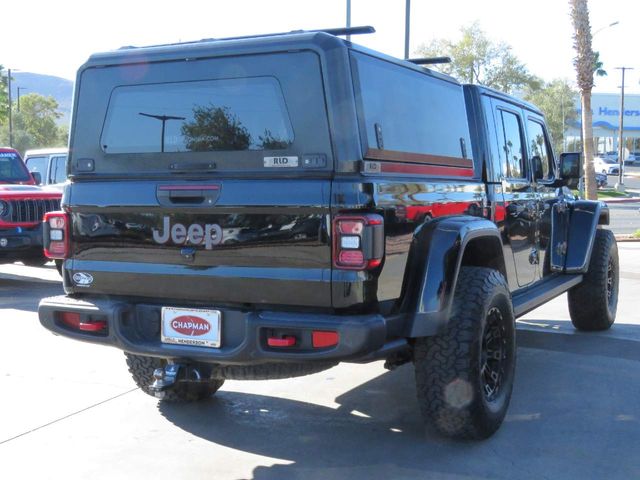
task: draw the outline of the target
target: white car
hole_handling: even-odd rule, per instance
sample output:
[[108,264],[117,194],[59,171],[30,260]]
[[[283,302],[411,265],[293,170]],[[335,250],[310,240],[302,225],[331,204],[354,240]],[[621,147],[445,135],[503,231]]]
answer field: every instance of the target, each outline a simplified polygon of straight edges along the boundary
[[53,188],[62,191],[65,182],[67,178],[66,167],[68,155],[68,149],[64,148],[50,148],[44,149],[27,150],[25,153],[24,161],[30,172],[36,172],[40,174],[42,185],[49,185]]
[[594,158],[594,168],[596,172],[601,173],[608,175],[619,175],[619,165],[617,161],[608,157],[604,157],[598,156]]

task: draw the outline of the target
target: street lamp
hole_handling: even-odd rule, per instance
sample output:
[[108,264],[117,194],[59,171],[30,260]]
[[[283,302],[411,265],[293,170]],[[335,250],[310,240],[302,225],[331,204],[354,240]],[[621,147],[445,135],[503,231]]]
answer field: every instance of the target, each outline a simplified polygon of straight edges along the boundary
[[[12,92],[11,83],[12,79],[11,77],[12,69],[7,69],[7,74],[8,96],[8,104],[9,110],[8,114],[9,124],[9,147],[13,147],[13,129],[12,106]],[[15,72],[18,69],[14,69]]]
[[615,21],[611,23],[598,29],[594,32],[592,33],[592,37],[593,37],[598,33],[606,29],[619,24],[621,22],[617,21]]
[[631,70],[634,68],[622,66],[624,67],[616,67],[622,72],[621,97],[619,120],[619,140],[618,151],[619,173],[619,180],[615,187],[619,191],[625,191],[623,170],[624,166],[624,149],[625,151],[624,142],[624,105],[625,91],[624,93],[625,85],[625,70]]
[[11,148],[13,145],[13,132],[12,109],[12,100],[11,77],[11,69],[7,69],[8,95],[8,106],[9,112],[8,110],[9,130],[9,147]]

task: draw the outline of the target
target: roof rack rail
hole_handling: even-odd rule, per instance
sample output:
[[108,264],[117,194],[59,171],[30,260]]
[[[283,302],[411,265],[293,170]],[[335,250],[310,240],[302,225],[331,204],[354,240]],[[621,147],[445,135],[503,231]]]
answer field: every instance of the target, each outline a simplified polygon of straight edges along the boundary
[[215,38],[202,39],[201,41],[226,40],[248,39],[266,37],[272,37],[292,34],[311,33],[317,33],[324,32],[335,36],[364,34],[375,33],[375,28],[371,26],[358,26],[354,27],[308,30],[295,30],[284,32],[265,34],[260,34],[245,36],[228,37],[215,39]]
[[328,29],[312,30],[309,32],[324,32],[335,36],[348,35],[369,34],[377,32],[373,26],[358,26],[356,27],[352,27],[336,28]]
[[[375,28],[371,26],[358,26],[354,27],[309,30],[294,30],[286,32],[241,36],[218,38],[207,38],[191,41],[152,45],[146,47],[159,47],[181,45],[185,45],[203,42],[246,39],[281,36],[290,34],[313,33],[317,33],[324,32],[335,36],[352,35],[375,33]],[[119,50],[135,49],[141,47],[129,46],[122,46]]]
[[419,65],[429,65],[436,64],[451,63],[452,61],[451,57],[447,56],[442,56],[438,57],[416,58],[406,60],[410,62]]

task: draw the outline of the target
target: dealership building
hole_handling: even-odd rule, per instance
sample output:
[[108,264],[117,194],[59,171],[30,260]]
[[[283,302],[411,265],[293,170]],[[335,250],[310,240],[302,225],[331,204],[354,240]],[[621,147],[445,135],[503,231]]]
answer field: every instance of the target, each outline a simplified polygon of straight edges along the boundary
[[[598,153],[617,151],[618,149],[620,118],[620,94],[607,94],[593,93],[591,97],[593,117],[593,135],[596,140],[597,149]],[[632,152],[640,152],[640,94],[625,94],[624,108],[623,135],[625,147]],[[576,108],[579,117],[567,127],[565,140],[569,143],[580,138],[581,119],[580,114],[580,101],[578,97]]]

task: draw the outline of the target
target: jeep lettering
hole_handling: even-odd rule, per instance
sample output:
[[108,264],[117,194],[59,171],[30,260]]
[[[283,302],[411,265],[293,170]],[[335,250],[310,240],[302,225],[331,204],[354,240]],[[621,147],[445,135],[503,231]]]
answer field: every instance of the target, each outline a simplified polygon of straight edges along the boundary
[[204,244],[206,250],[211,250],[213,246],[220,244],[223,238],[223,232],[221,227],[217,224],[205,224],[204,227],[199,224],[192,224],[187,227],[180,223],[176,223],[171,227],[169,216],[163,216],[163,226],[161,230],[156,229],[152,229],[153,238],[156,243],[165,244],[171,239],[172,243],[176,245],[192,244],[193,245],[200,245]]

